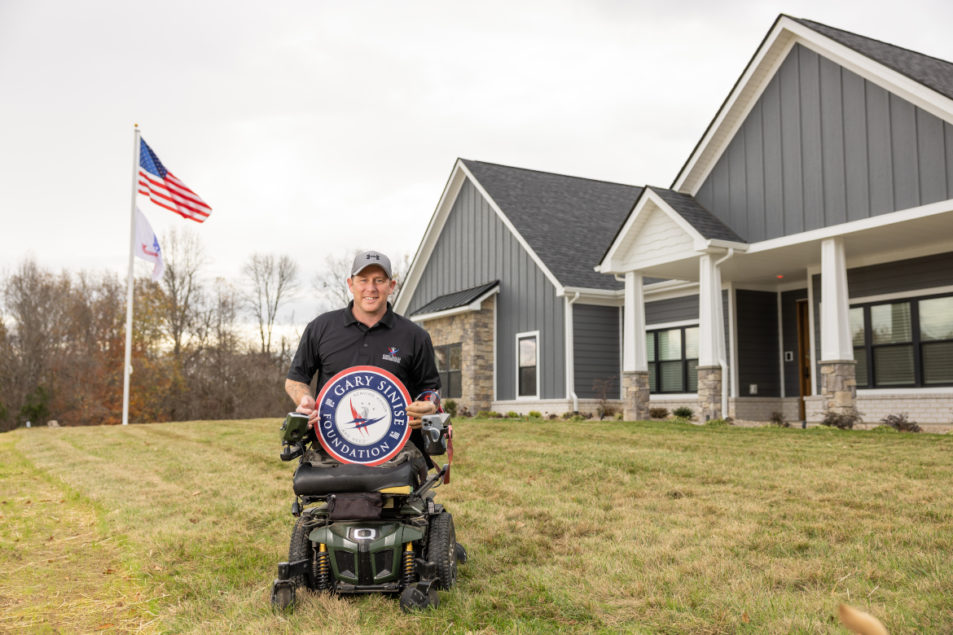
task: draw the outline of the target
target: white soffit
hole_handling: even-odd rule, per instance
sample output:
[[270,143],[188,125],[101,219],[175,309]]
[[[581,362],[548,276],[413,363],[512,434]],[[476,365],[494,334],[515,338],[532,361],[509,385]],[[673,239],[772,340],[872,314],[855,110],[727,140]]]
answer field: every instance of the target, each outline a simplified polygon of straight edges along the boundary
[[800,44],[947,122],[953,124],[953,100],[857,52],[786,16],[781,15],[741,76],[673,184],[672,190],[695,195],[715,165],[794,45]]

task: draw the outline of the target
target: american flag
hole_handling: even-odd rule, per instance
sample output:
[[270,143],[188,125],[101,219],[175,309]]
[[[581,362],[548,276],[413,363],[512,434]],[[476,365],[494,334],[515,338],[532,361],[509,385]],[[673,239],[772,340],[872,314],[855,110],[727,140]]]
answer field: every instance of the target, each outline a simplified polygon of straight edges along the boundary
[[148,196],[152,202],[160,206],[178,214],[185,218],[201,223],[208,217],[211,209],[204,201],[181,181],[165,168],[158,157],[144,140],[140,138],[140,160],[138,186],[138,192]]

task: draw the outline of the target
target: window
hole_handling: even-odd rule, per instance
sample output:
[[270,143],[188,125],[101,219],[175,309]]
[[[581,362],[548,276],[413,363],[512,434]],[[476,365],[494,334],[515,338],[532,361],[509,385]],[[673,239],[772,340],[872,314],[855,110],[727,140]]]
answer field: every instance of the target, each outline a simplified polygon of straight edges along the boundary
[[461,374],[462,362],[462,343],[434,346],[436,364],[441,382],[441,397],[446,398],[462,398],[462,390]]
[[518,370],[518,376],[517,397],[534,397],[538,395],[538,375],[537,371],[538,363],[537,334],[521,334],[517,336]]
[[698,342],[699,330],[696,326],[650,331],[646,333],[647,354],[649,371],[649,387],[651,393],[681,393],[697,391]]
[[953,385],[953,296],[863,305],[850,308],[850,321],[856,365],[857,386],[861,388],[910,387]]

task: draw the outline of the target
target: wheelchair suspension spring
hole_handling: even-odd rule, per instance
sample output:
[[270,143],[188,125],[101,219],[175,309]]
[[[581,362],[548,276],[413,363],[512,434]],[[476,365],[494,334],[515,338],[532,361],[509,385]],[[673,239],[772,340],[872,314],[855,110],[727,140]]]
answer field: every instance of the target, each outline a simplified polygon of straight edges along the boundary
[[316,555],[316,570],[315,585],[318,590],[325,590],[330,588],[330,560],[326,545],[322,543],[318,545],[318,552]]
[[416,574],[415,555],[412,543],[408,542],[405,547],[403,555],[403,582],[406,587],[416,582]]

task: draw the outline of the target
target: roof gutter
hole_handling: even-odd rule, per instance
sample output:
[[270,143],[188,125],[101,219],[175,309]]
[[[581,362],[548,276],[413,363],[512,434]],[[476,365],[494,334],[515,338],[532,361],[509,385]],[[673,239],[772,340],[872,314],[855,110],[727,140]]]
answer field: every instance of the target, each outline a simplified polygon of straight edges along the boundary
[[[717,361],[718,361],[722,373],[721,392],[721,406],[722,420],[728,416],[728,394],[729,396],[728,365],[723,350]],[[718,284],[719,303],[721,300],[721,284],[720,265],[732,257],[735,252],[734,248],[729,248],[727,253],[721,258],[714,262],[714,267],[718,274],[719,286]],[[722,306],[721,317],[722,321],[721,328],[724,332],[724,309]]]
[[572,306],[579,298],[582,292],[576,291],[571,299],[566,293],[564,328],[565,336],[565,348],[566,388],[567,396],[572,400],[572,412],[578,412],[578,397],[574,388],[574,365],[573,342],[574,338],[573,315],[573,310]]

